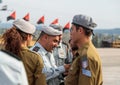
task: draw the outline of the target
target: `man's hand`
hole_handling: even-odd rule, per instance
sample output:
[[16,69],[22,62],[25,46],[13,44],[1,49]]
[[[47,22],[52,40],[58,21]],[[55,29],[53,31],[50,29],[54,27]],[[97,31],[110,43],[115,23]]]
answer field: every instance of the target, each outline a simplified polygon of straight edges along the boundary
[[71,64],[65,64],[64,66],[66,73],[68,71],[71,66]]

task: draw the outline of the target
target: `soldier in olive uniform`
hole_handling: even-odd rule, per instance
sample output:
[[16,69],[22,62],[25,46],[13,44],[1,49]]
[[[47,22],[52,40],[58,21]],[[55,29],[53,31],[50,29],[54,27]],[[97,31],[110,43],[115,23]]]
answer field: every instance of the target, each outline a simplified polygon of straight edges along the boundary
[[26,71],[29,84],[30,85],[46,85],[46,81],[45,76],[42,72],[43,67],[43,63],[42,58],[36,53],[31,51],[26,47],[29,46],[30,43],[32,39],[32,36],[36,29],[35,26],[26,21],[22,19],[17,19],[19,20],[15,20],[13,23],[13,27],[7,30],[3,35],[5,50],[6,50],[13,53],[21,58],[21,60],[22,60],[25,67],[25,69]]
[[93,21],[91,17],[84,15],[75,15],[72,22],[71,34],[71,38],[74,45],[75,44],[78,48],[78,49],[76,53],[75,60],[73,62],[65,81],[65,85],[102,85],[103,81],[102,76],[102,72],[100,56],[98,54],[94,46],[91,41],[90,36],[91,36],[93,32],[93,28],[97,26],[96,25]]

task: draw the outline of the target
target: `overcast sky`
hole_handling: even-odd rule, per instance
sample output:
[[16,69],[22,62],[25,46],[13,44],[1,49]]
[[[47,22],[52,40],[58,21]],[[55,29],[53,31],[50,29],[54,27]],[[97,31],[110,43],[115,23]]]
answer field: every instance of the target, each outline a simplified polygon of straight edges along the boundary
[[[44,15],[45,17],[45,24],[47,25],[51,23],[55,18],[57,18],[59,19],[59,23],[63,26],[69,21],[71,22],[72,19],[75,14],[83,14],[91,16],[98,25],[97,29],[98,28],[107,28],[105,29],[112,28],[120,28],[120,0],[3,0],[3,3],[0,4],[0,8],[1,7],[4,5],[8,5],[8,10],[11,10],[16,11],[17,17],[18,18],[22,18],[28,13],[30,13],[30,22],[36,24],[36,23],[40,17]],[[12,13],[12,11],[0,11],[0,19],[4,22],[6,22],[6,17]]]

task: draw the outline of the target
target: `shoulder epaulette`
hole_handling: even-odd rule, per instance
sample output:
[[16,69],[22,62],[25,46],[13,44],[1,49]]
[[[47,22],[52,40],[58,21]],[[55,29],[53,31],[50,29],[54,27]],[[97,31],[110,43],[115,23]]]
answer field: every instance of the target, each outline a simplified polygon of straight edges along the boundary
[[33,49],[33,51],[38,52],[38,51],[40,48],[41,47],[35,46]]

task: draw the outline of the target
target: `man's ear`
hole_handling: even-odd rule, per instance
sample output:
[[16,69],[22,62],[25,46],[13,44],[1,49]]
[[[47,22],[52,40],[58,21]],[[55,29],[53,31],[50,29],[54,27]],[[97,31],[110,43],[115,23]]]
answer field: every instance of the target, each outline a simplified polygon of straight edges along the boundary
[[84,33],[84,30],[81,26],[79,29],[80,33]]
[[78,31],[81,33],[82,33],[82,27],[79,27]]
[[44,35],[44,39],[47,40],[48,39],[48,35]]
[[31,38],[33,36],[29,34],[27,35],[27,39]]
[[27,41],[30,37],[30,35],[27,35],[26,39]]

